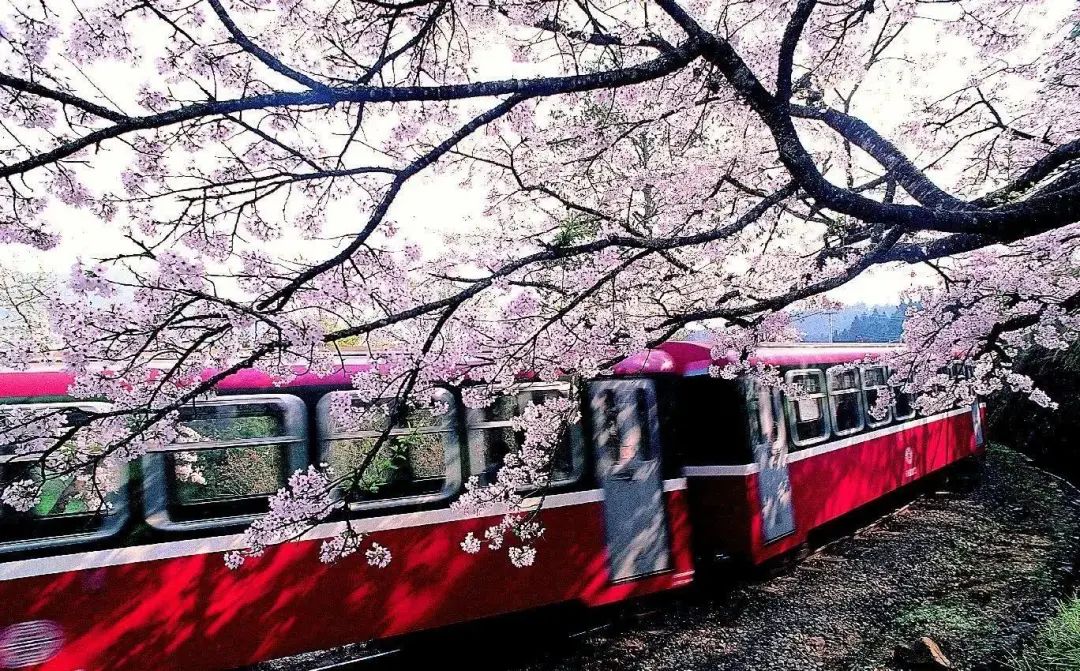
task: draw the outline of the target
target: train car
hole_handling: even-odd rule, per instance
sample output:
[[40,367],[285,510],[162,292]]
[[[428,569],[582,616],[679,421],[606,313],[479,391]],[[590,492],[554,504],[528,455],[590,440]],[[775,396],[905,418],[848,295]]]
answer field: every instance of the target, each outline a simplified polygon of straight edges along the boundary
[[[777,368],[789,387],[802,390],[797,399],[748,379],[726,380],[708,375],[710,367],[732,363],[730,356],[714,361],[708,343],[672,342],[631,356],[615,367],[618,376],[650,380],[659,390],[661,420],[669,451],[680,463],[687,485],[696,552],[703,559],[731,559],[757,566],[801,547],[816,529],[879,498],[956,463],[983,455],[985,404],[980,402],[928,416],[918,416],[910,398],[897,384],[892,391],[894,399],[884,416],[871,414],[879,393],[890,383],[891,371],[881,362],[895,345],[778,345],[759,348],[750,363]],[[951,374],[968,375],[967,366],[957,363]]]
[[[885,371],[841,365],[863,360],[874,348],[770,348],[760,356],[809,393],[792,400],[744,381],[709,377],[709,346],[671,342],[618,364],[613,375],[584,384],[581,426],[570,427],[554,459],[554,474],[540,511],[546,530],[533,566],[514,568],[504,552],[464,553],[459,546],[466,534],[481,532],[502,517],[498,509],[473,517],[449,507],[469,477],[490,478],[517,439],[510,420],[527,403],[571,391],[568,383],[520,383],[488,409],[467,409],[454,388],[443,391],[446,413],[414,412],[390,431],[394,478],[377,468],[368,494],[348,500],[344,510],[297,541],[276,546],[233,571],[225,566],[222,554],[243,547],[242,532],[294,470],[322,462],[345,467],[367,452],[383,427],[338,427],[329,411],[332,402],[349,397],[350,367],[326,378],[303,374],[282,387],[257,370],[239,372],[220,383],[216,397],[185,408],[180,417],[182,441],[156,449],[131,464],[107,514],[89,510],[65,492],[76,479],[52,484],[36,508],[26,513],[0,510],[0,669],[96,670],[237,668],[281,656],[411,633],[554,604],[600,605],[683,586],[694,580],[695,554],[741,556],[756,564],[796,548],[814,527],[981,449],[978,408],[972,422],[958,411],[927,418],[908,416],[903,396],[884,423],[864,413]],[[58,407],[75,416],[89,404],[66,395],[72,376],[55,369],[0,373],[0,413],[23,407]],[[387,567],[371,566],[361,552],[327,565],[319,560],[319,544],[346,526],[368,533],[394,556]],[[31,464],[0,445],[0,483],[32,475]]]
[[[444,391],[445,414],[415,413],[391,431],[391,445],[408,463],[362,498],[348,501],[346,511],[292,543],[275,546],[233,571],[225,566],[223,552],[243,548],[242,530],[267,508],[267,500],[296,469],[323,462],[343,466],[365,452],[381,429],[341,431],[328,410],[336,394],[348,395],[349,369],[330,377],[302,375],[282,387],[258,371],[243,371],[222,381],[215,397],[181,410],[182,442],[151,452],[133,463],[108,515],[89,510],[62,490],[78,485],[72,477],[48,488],[35,510],[20,514],[5,505],[0,521],[0,668],[100,671],[229,669],[302,652],[400,635],[558,603],[605,604],[686,584],[694,578],[684,480],[661,473],[655,406],[647,384],[634,382],[633,410],[608,414],[600,450],[594,450],[579,426],[571,428],[555,459],[555,471],[543,502],[544,534],[533,566],[513,567],[505,551],[466,554],[459,545],[470,531],[479,536],[503,516],[499,509],[474,518],[450,508],[469,476],[490,477],[516,439],[510,419],[525,403],[568,392],[569,384],[519,384],[487,410],[467,410],[453,390]],[[58,370],[0,373],[0,413],[30,406],[76,412],[103,407],[66,396],[72,377]],[[319,561],[320,540],[337,535],[347,523],[390,550],[393,559],[383,568],[370,565],[361,551],[330,565]],[[0,447],[0,482],[32,476],[36,467]],[[190,481],[192,463],[199,464],[205,484]],[[611,382],[596,381],[593,393],[603,394]],[[618,382],[619,403],[627,386]]]

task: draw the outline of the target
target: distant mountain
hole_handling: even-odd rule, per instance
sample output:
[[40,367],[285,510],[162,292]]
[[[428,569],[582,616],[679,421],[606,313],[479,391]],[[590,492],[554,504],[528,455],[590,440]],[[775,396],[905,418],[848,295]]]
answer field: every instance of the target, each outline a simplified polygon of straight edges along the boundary
[[[880,305],[858,304],[845,306],[833,311],[796,314],[793,319],[796,327],[802,335],[802,340],[806,342],[896,342],[900,340],[907,310],[913,305],[904,303],[897,305]],[[682,329],[671,338],[675,340],[711,342],[713,338],[712,332],[707,329]]]
[[803,339],[807,342],[896,342],[900,340],[905,319],[909,304],[891,305],[876,305],[856,304],[834,311],[809,313],[796,316],[795,321],[796,327],[804,334]]

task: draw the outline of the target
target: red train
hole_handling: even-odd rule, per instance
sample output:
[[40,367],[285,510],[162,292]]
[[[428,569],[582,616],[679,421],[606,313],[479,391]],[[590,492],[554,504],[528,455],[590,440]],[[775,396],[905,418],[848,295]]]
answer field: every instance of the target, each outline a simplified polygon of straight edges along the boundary
[[[762,348],[759,360],[779,367],[788,382],[804,390],[797,400],[742,380],[709,377],[710,347],[674,341],[621,362],[612,376],[586,383],[582,427],[575,427],[556,459],[556,471],[542,514],[546,530],[533,566],[515,569],[503,553],[464,554],[458,546],[468,532],[481,533],[495,518],[470,518],[449,508],[469,476],[487,477],[515,443],[509,419],[524,402],[568,391],[559,384],[522,384],[488,410],[466,410],[455,391],[446,390],[447,414],[415,417],[399,431],[407,478],[388,479],[347,505],[350,522],[394,553],[387,568],[372,568],[359,553],[329,565],[319,562],[318,540],[335,535],[346,522],[340,518],[321,525],[301,541],[277,546],[233,572],[224,565],[221,552],[241,547],[241,532],[293,470],[312,462],[349,460],[379,430],[340,432],[328,415],[331,394],[347,393],[347,371],[326,379],[304,374],[282,388],[257,371],[237,373],[220,384],[219,396],[186,411],[180,419],[194,438],[146,456],[130,469],[126,486],[108,515],[92,514],[62,491],[45,492],[36,510],[19,514],[5,507],[0,515],[0,669],[100,670],[233,668],[296,653],[403,634],[557,603],[603,604],[686,585],[694,579],[695,557],[726,556],[757,564],[801,546],[813,528],[982,450],[982,406],[917,418],[908,397],[899,393],[887,417],[877,419],[867,411],[889,378],[883,366],[863,363],[884,351],[878,347],[791,346]],[[71,377],[60,371],[0,373],[0,410],[22,404],[75,404],[66,394]],[[25,465],[0,448],[0,480],[24,475]],[[191,465],[223,475],[207,485],[195,482]]]

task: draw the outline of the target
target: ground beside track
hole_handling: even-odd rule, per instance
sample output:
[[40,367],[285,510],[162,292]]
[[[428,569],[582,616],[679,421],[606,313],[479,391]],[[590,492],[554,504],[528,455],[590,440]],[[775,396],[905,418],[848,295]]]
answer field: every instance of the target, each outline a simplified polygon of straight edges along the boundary
[[[833,530],[838,537],[786,572],[769,578],[738,578],[588,616],[582,623],[600,628],[570,639],[549,621],[515,622],[511,632],[494,633],[498,626],[413,647],[380,663],[395,668],[425,668],[437,663],[513,671],[716,671],[889,670],[903,668],[894,661],[894,648],[927,635],[939,643],[957,669],[999,670],[1055,610],[1056,600],[1071,589],[1080,551],[1080,514],[1074,490],[1005,448],[992,448],[979,486],[962,493],[931,489],[916,498],[897,501],[898,510],[879,509],[854,522],[868,526]],[[314,657],[266,668],[300,670],[338,663],[354,651]]]

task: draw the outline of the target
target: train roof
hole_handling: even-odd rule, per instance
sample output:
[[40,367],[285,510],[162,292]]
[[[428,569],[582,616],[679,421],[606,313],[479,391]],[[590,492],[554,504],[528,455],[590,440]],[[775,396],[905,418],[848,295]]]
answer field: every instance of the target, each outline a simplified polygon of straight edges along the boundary
[[[319,375],[308,372],[304,367],[293,367],[294,377],[286,381],[278,380],[269,373],[256,369],[243,369],[226,377],[215,386],[219,391],[228,390],[328,386],[349,386],[353,374],[371,369],[371,363],[359,360],[350,362],[329,375]],[[74,373],[55,367],[38,366],[22,371],[0,371],[0,398],[13,398],[67,396],[69,387],[74,379]],[[201,372],[200,379],[205,380],[215,375],[217,371],[209,369]]]
[[[711,354],[712,345],[704,342],[672,341],[631,355],[614,366],[615,375],[656,374],[682,376],[706,374],[711,365],[721,365],[737,360],[734,351],[720,360],[714,360]],[[877,357],[900,348],[895,344],[832,344],[776,343],[760,345],[751,362],[786,367],[802,365],[849,363]],[[366,357],[350,357],[342,367],[329,375],[316,375],[301,367],[294,367],[294,377],[284,382],[259,369],[244,369],[230,375],[216,385],[218,391],[326,386],[349,386],[353,374],[371,369],[372,361]],[[0,398],[56,397],[68,395],[68,388],[75,378],[73,373],[54,366],[42,365],[19,371],[0,371]],[[203,380],[211,377],[217,371],[207,370],[200,375]]]
[[[731,363],[738,359],[737,353],[732,351],[717,360],[712,354],[713,345],[709,343],[689,341],[671,341],[634,354],[614,366],[615,375],[660,374],[678,376],[686,376],[707,374],[710,366]],[[893,343],[775,343],[759,345],[750,363],[784,367],[817,364],[836,364],[872,360],[900,350],[900,345]]]

